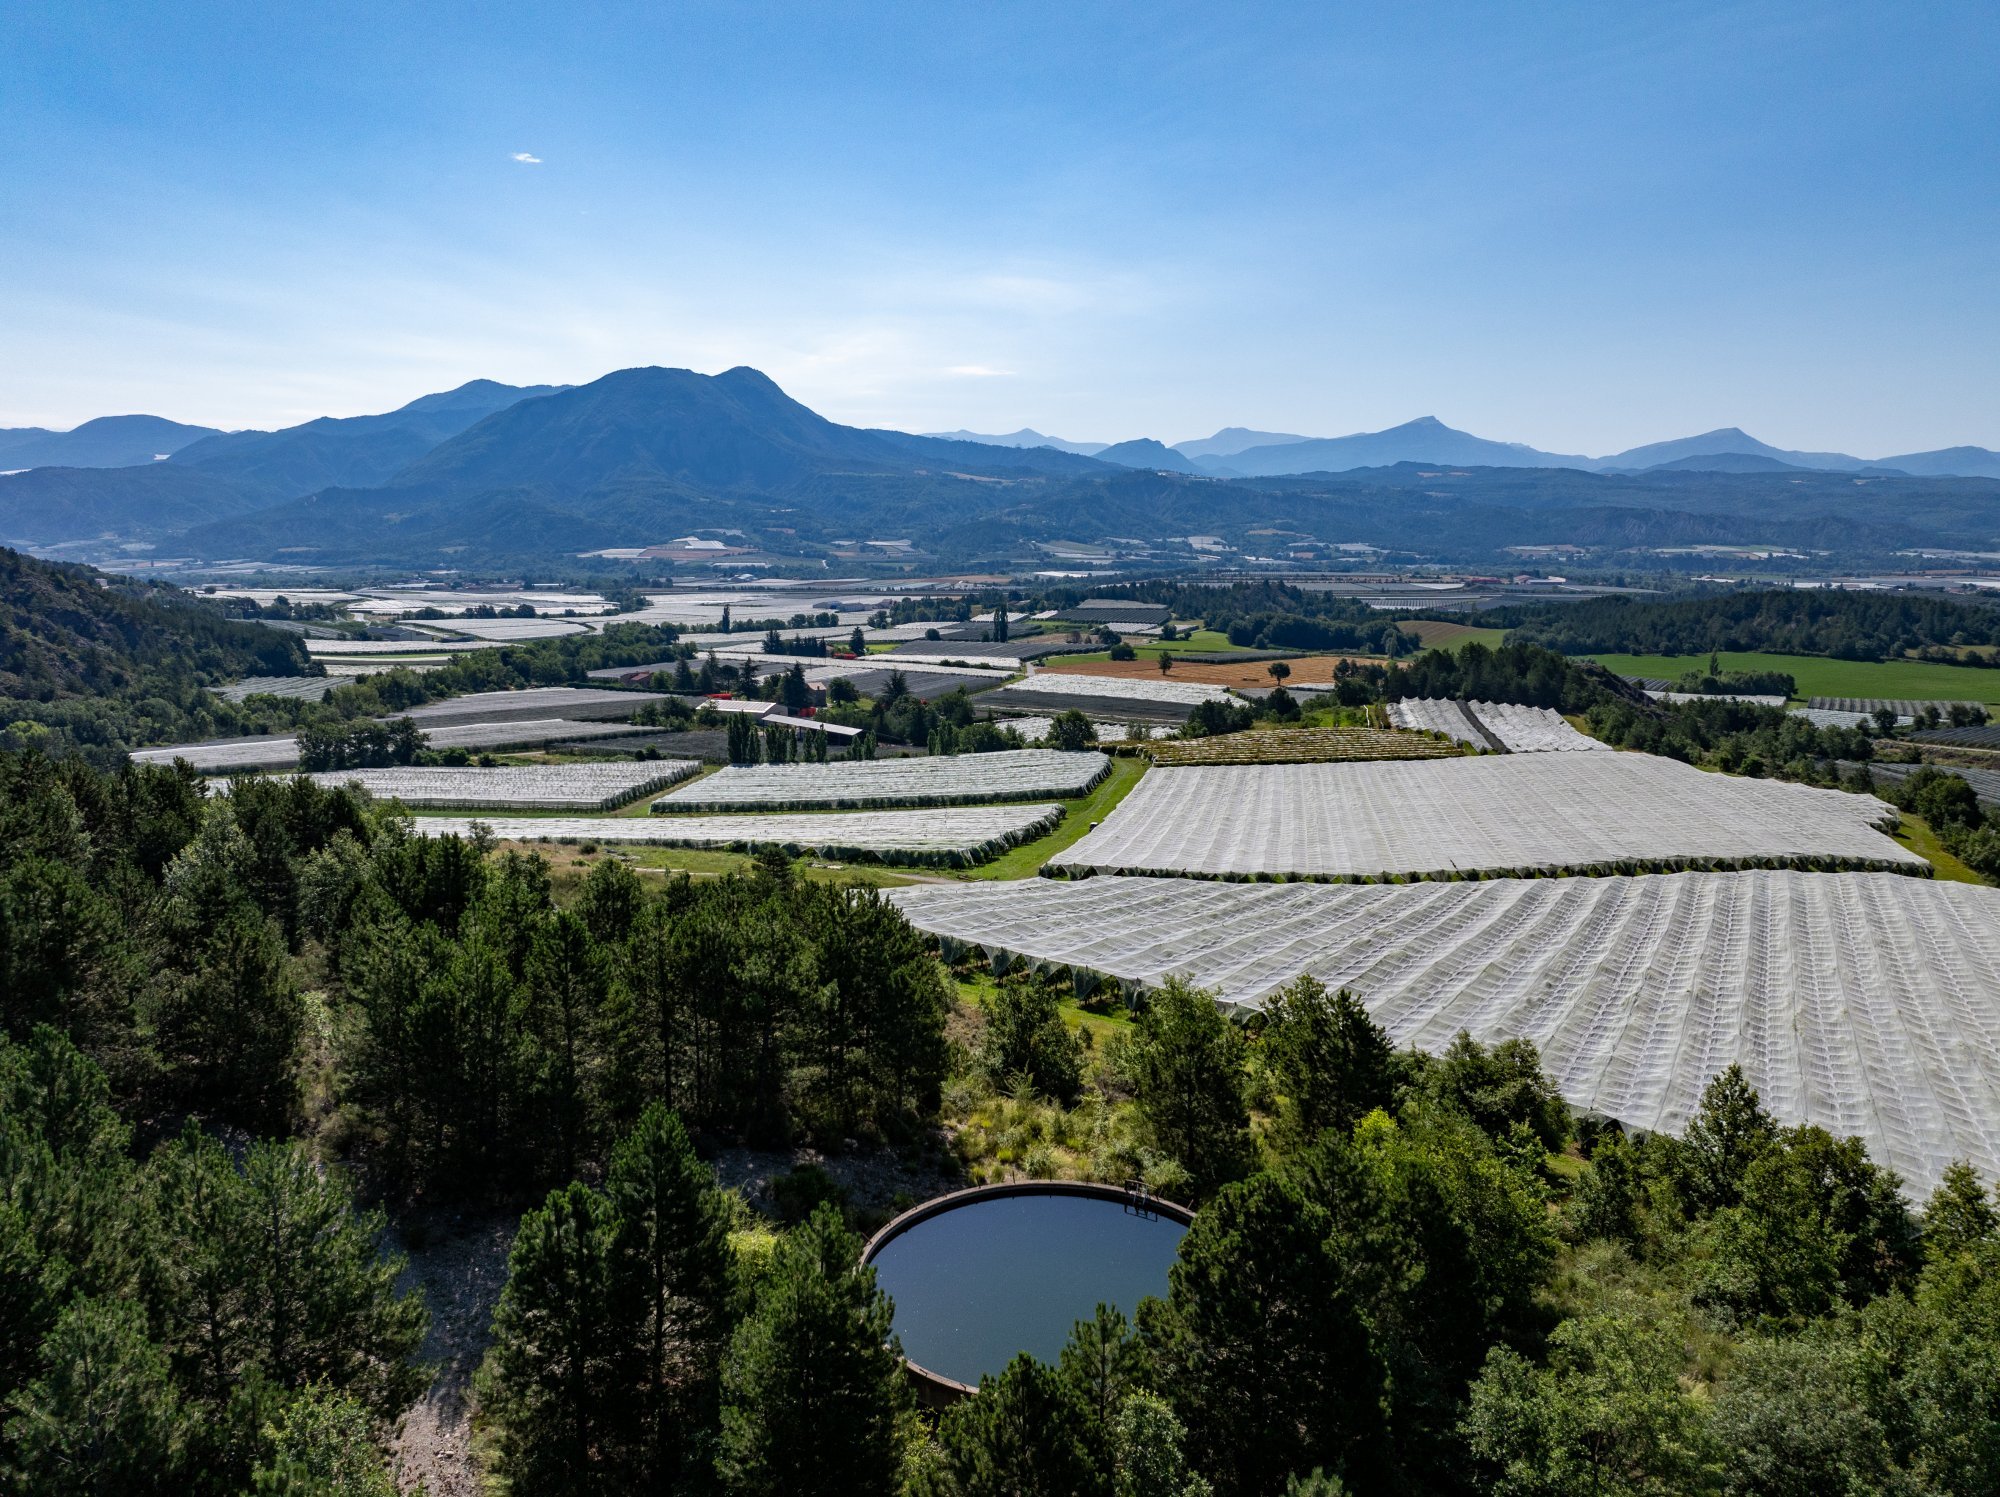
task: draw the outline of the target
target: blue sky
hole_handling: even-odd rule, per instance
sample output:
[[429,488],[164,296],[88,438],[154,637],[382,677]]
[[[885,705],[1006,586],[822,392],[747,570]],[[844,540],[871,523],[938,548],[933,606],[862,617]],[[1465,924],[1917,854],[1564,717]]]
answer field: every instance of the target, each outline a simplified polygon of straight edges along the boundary
[[473,377],[578,382],[629,364],[756,365],[829,417],[862,424],[1184,440],[1232,423],[1330,436],[1431,414],[1485,435],[1594,454],[1734,422],[1779,445],[1884,453],[2000,439],[2000,16],[1990,0],[1795,4],[706,4],[30,3],[0,9],[0,422],[53,425],[131,409],[235,428],[378,410]]

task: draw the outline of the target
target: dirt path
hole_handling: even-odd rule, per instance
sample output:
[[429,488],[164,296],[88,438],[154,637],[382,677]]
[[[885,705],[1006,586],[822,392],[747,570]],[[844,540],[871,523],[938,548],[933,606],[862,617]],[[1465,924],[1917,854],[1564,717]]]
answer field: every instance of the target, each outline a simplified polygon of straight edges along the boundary
[[[471,1380],[488,1346],[492,1313],[506,1281],[508,1255],[519,1221],[519,1209],[497,1209],[480,1212],[435,1212],[404,1218],[392,1236],[410,1261],[398,1287],[421,1289],[432,1319],[421,1356],[437,1368],[433,1383],[405,1414],[391,1447],[399,1489],[412,1493],[421,1480],[429,1497],[480,1497],[479,1477],[472,1461],[470,1427]],[[922,1200],[964,1184],[947,1152],[922,1153],[908,1163],[886,1148],[825,1156],[811,1149],[764,1151],[726,1149],[711,1161],[720,1182],[766,1210],[773,1206],[770,1180],[804,1164],[819,1164],[838,1183],[851,1207],[870,1217],[885,1218],[906,1200]]]
[[516,1210],[475,1213],[435,1213],[402,1222],[398,1242],[411,1260],[399,1287],[420,1287],[431,1312],[430,1328],[421,1355],[438,1369],[432,1384],[405,1415],[391,1448],[401,1490],[413,1491],[421,1479],[430,1497],[478,1497],[479,1485],[470,1454],[470,1381],[487,1347],[493,1310],[506,1280],[508,1254],[520,1217]]

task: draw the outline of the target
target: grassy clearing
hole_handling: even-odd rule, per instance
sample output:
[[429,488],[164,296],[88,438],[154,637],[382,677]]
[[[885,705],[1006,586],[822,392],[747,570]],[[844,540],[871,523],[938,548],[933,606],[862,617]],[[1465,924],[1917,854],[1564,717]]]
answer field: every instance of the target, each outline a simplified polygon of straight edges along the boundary
[[[1719,660],[1724,671],[1781,671],[1794,676],[1798,700],[1819,696],[1959,701],[2000,705],[2000,671],[1911,661],[1866,662],[1781,654],[1723,652]],[[1608,669],[1621,674],[1672,679],[1692,670],[1706,671],[1709,661],[1707,654],[1674,656],[1601,654],[1593,657]]]
[[1412,621],[1399,621],[1399,628],[1418,635],[1426,648],[1437,648],[1455,652],[1466,644],[1476,642],[1490,647],[1499,645],[1503,641],[1507,630],[1481,627],[1443,620],[1416,620]]
[[[1131,636],[1124,640],[1142,658],[1155,658],[1164,651],[1173,653],[1178,660],[1182,655],[1218,652],[1234,652],[1250,648],[1233,644],[1223,632],[1197,628],[1172,641],[1144,640]],[[1087,653],[1078,652],[1049,657],[1051,662],[1074,663],[1103,662],[1110,658],[1107,650]]]
[[1893,835],[1896,840],[1933,864],[1935,878],[1939,880],[1984,885],[1987,881],[1946,850],[1924,819],[1904,812],[1900,818],[1900,826]]
[[[639,872],[707,878],[747,872],[755,865],[751,855],[710,849],[637,846],[615,849],[600,846],[596,852],[584,855],[578,847],[538,844],[501,844],[540,854],[550,862],[558,892],[571,881],[580,882],[592,864],[607,857],[617,857]],[[799,876],[811,882],[834,882],[890,887],[918,881],[906,873],[880,865],[826,863],[817,860],[802,860],[796,864]]]
[[1113,760],[1112,773],[1087,796],[1065,802],[1065,818],[1055,831],[1039,839],[1014,848],[990,862],[973,869],[939,871],[943,876],[962,879],[1015,879],[1033,876],[1049,858],[1071,846],[1087,833],[1093,821],[1102,821],[1135,785],[1148,764],[1136,758],[1118,757]]

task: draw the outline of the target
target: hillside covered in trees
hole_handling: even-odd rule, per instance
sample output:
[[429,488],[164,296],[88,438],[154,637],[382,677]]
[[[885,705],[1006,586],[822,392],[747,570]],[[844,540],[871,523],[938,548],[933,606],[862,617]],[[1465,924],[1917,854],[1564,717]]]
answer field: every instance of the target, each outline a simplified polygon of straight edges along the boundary
[[2000,645],[2000,607],[1938,598],[1829,589],[1779,589],[1731,592],[1654,601],[1631,597],[1606,597],[1576,602],[1495,609],[1478,616],[1480,624],[1513,629],[1512,639],[1572,654],[1603,653],[1687,655],[1718,651],[1786,653],[1858,660],[1887,660],[1928,649]]
[[235,730],[253,716],[204,692],[203,687],[250,675],[315,674],[299,639],[279,631],[230,620],[215,605],[170,586],[141,583],[78,566],[47,562],[0,547],[0,746],[114,751],[131,745]]

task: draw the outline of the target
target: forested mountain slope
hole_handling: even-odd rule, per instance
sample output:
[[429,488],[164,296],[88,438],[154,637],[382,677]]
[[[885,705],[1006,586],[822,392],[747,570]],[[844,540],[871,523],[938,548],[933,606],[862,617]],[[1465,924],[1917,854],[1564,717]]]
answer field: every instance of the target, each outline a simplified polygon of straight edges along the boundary
[[213,605],[169,587],[132,582],[82,567],[49,563],[0,548],[0,747],[86,748],[108,759],[132,744],[188,737],[237,727],[244,714],[202,690],[204,686],[247,675],[305,674],[313,670],[298,639],[276,630],[226,619]]

